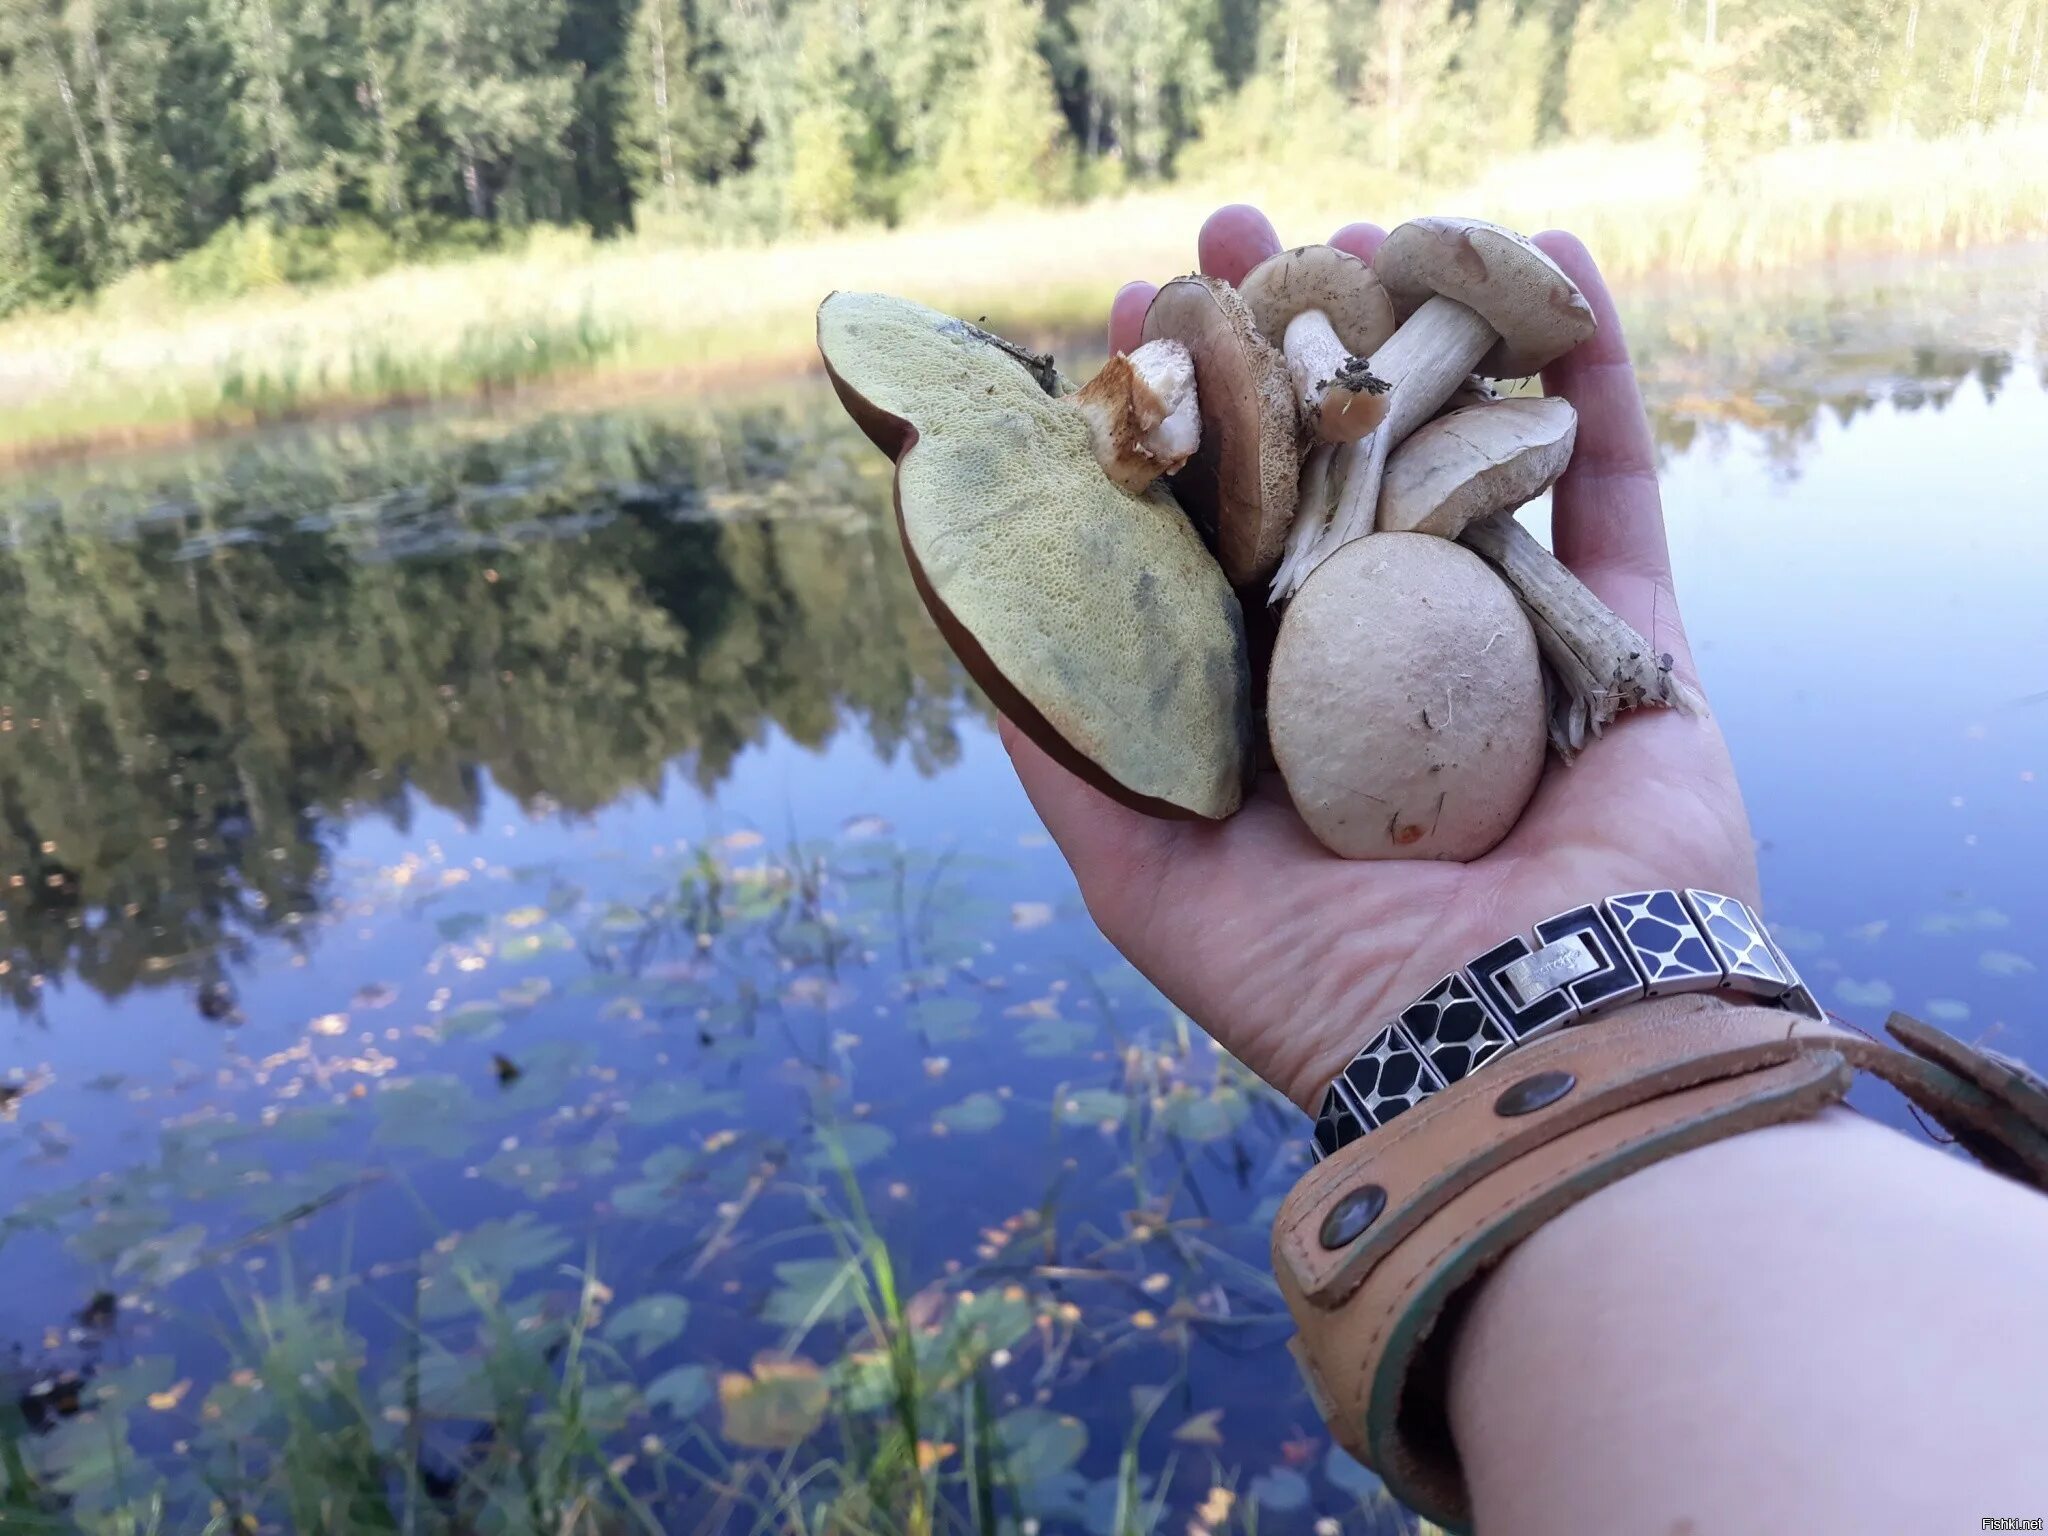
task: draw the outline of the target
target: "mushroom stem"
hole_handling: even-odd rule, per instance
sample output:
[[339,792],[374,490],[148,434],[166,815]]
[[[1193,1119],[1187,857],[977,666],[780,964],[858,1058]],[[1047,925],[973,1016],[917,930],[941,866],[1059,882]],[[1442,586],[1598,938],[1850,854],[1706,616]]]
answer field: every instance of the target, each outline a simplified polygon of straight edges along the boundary
[[1288,323],[1283,338],[1283,349],[1308,430],[1319,442],[1340,443],[1361,439],[1378,425],[1387,410],[1388,385],[1372,373],[1368,362],[1351,354],[1322,310],[1307,310]]
[[1200,446],[1201,429],[1193,362],[1188,347],[1177,341],[1162,339],[1146,343],[1133,352],[1112,357],[1090,381],[1068,399],[1087,420],[1096,457],[1108,479],[1130,494],[1140,494],[1158,477],[1179,470]]
[[1339,458],[1344,488],[1329,519],[1298,515],[1290,533],[1286,553],[1272,580],[1269,601],[1278,602],[1290,597],[1322,561],[1344,544],[1373,531],[1387,455],[1409,434],[1430,419],[1499,339],[1498,331],[1475,311],[1451,299],[1436,295],[1422,305],[1369,360],[1370,372],[1391,383],[1385,417],[1371,435]]
[[1557,558],[1516,521],[1512,512],[1501,512],[1468,524],[1459,540],[1494,566],[1516,593],[1529,616],[1542,654],[1558,684],[1552,700],[1549,733],[1552,746],[1566,761],[1622,712],[1637,707],[1670,707],[1687,716],[1705,713],[1704,699],[1673,672],[1671,655],[1653,653],[1650,642],[1591,593]]

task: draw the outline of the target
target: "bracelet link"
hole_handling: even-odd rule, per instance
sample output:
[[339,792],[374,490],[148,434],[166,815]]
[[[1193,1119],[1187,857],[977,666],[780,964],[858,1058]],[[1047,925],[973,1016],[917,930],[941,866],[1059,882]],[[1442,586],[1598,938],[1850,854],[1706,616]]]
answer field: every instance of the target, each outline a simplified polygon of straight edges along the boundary
[[1627,892],[1565,911],[1535,925],[1536,944],[1515,934],[1439,982],[1382,1028],[1325,1092],[1310,1150],[1318,1161],[1524,1044],[1618,1006],[1680,992],[1733,990],[1820,1022],[1828,1015],[1754,912],[1737,898],[1690,888]]

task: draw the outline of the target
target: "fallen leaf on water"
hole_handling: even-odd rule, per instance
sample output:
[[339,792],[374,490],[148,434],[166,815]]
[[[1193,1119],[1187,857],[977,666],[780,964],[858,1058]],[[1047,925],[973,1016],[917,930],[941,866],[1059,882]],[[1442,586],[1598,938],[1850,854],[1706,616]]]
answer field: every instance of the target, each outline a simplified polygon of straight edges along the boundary
[[817,1366],[801,1358],[783,1359],[764,1355],[754,1360],[751,1373],[725,1372],[717,1382],[724,1437],[734,1445],[752,1449],[788,1449],[802,1442],[822,1420],[829,1402],[829,1389]]
[[193,1382],[188,1378],[179,1381],[169,1388],[149,1395],[146,1402],[152,1410],[163,1412],[174,1410],[180,1405],[190,1391]]
[[917,1443],[917,1459],[919,1470],[923,1472],[929,1472],[955,1453],[957,1446],[949,1442],[937,1443],[921,1440]]
[[742,851],[760,846],[764,841],[762,834],[751,829],[743,829],[729,834],[720,840],[722,846],[731,851]]
[[343,1013],[331,1013],[317,1017],[310,1022],[309,1029],[315,1034],[330,1037],[340,1036],[346,1032],[349,1026],[349,1016]]
[[[1219,1446],[1223,1441],[1220,1425],[1223,1409],[1211,1408],[1191,1416],[1173,1431],[1172,1438],[1178,1442]],[[1224,1517],[1220,1516],[1210,1524],[1219,1524]],[[1226,1505],[1224,1516],[1228,1513]]]
[[516,930],[533,928],[547,920],[547,913],[544,908],[536,905],[525,905],[507,912],[503,919],[505,925]]

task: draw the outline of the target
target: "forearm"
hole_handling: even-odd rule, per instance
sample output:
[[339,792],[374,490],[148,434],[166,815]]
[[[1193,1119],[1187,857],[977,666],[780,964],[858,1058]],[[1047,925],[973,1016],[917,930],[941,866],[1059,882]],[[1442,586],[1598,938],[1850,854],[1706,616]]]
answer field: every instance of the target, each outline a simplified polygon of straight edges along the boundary
[[1979,1516],[2048,1514],[2048,1436],[2041,1413],[2048,1354],[2048,1199],[1839,1109],[1815,1120],[1753,1132],[1670,1159],[1590,1196],[1518,1246],[1484,1284],[1455,1341],[1451,1379],[1451,1422],[1483,1536],[1583,1536],[1587,1531],[1693,1532],[1975,1529]]

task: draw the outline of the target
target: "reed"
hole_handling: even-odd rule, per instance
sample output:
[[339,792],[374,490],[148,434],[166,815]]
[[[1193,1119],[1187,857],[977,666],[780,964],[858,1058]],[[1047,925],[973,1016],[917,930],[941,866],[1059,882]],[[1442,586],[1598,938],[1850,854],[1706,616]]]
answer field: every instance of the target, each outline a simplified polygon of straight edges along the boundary
[[1236,168],[1173,188],[1064,208],[1004,211],[967,222],[918,224],[759,247],[690,248],[648,237],[601,243],[570,235],[535,240],[521,251],[406,267],[335,287],[270,290],[224,303],[177,306],[162,283],[131,281],[80,310],[16,318],[0,327],[0,459],[129,437],[169,437],[348,409],[473,396],[543,384],[590,393],[685,385],[694,377],[786,370],[809,359],[812,309],[834,287],[888,288],[1028,334],[1094,324],[1116,284],[1131,276],[1164,277],[1191,265],[1193,230],[1221,200],[1260,200],[1289,239],[1318,239],[1354,217],[1392,221],[1423,210],[1457,208],[1523,228],[1572,227],[1615,277],[1760,273],[1860,254],[1936,254],[2048,236],[2048,125],[2035,122],[1950,139],[1824,143],[1780,150],[1722,171],[1684,142],[1567,146],[1501,162],[1465,187],[1397,185],[1350,165]]

